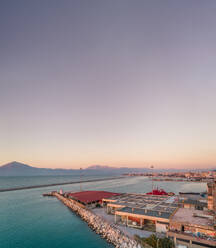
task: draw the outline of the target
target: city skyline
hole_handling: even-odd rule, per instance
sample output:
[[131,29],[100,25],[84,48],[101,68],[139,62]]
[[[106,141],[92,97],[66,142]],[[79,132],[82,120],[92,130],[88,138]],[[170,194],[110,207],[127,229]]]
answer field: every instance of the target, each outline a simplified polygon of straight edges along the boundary
[[198,168],[215,168],[216,164],[216,79],[216,51],[215,47],[216,41],[216,1],[170,1],[101,1],[17,1],[12,4],[7,1],[0,2],[0,28],[1,32],[0,53],[0,165],[16,160],[21,162],[39,167],[56,168],[84,168],[94,164],[114,166],[143,167],[154,165],[158,168]]

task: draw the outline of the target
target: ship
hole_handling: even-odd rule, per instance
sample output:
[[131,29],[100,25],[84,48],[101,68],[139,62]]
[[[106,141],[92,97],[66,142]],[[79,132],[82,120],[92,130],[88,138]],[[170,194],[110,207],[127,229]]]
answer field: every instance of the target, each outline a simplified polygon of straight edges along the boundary
[[169,196],[176,195],[172,192],[168,192],[168,194],[165,190],[156,188],[157,189],[154,189],[150,192],[147,193],[147,195],[165,195]]

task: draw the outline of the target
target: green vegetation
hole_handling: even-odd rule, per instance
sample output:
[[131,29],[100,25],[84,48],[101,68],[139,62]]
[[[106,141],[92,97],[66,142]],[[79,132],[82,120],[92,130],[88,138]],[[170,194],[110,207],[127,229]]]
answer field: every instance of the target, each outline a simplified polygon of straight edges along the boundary
[[141,246],[147,248],[147,247],[160,248],[174,248],[174,242],[170,239],[166,237],[162,238],[157,238],[157,236],[153,234],[147,238],[142,238],[137,235],[134,236],[135,239],[139,244],[140,242]]

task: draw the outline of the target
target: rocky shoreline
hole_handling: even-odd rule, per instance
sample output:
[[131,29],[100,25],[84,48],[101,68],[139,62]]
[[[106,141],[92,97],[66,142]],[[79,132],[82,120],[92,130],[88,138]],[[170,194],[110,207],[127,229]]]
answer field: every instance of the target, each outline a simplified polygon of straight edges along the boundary
[[102,237],[112,244],[117,248],[141,248],[141,245],[136,242],[135,240],[128,237],[113,224],[110,224],[106,222],[106,221],[89,210],[81,207],[79,206],[75,203],[59,194],[59,193],[56,192],[52,194],[74,212],[81,217],[84,221],[88,223],[89,227]]

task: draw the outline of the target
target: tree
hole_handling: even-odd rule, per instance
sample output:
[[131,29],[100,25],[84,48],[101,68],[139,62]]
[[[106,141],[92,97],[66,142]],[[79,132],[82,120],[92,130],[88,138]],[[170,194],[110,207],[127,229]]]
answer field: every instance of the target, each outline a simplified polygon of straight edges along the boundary
[[174,242],[170,239],[166,237],[162,238],[156,238],[158,237],[154,234],[153,234],[147,238],[142,238],[137,235],[134,236],[135,240],[143,246],[141,247],[145,247],[149,246],[153,248],[174,248]]
[[173,240],[170,239],[166,237],[159,239],[159,244],[158,248],[173,248],[174,247],[174,243]]

